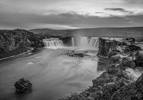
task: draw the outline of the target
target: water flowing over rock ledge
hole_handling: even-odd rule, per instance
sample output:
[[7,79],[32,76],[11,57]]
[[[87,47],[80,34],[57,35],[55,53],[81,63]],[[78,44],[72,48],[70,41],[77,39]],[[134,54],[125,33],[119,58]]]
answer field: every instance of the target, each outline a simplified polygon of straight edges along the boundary
[[[82,93],[78,94],[74,94],[71,96],[60,100],[143,100],[143,84],[142,86],[143,78],[142,72],[143,62],[143,58],[142,43],[137,41],[136,42],[134,38],[120,39],[122,38],[99,38],[99,39],[95,37],[80,37],[79,41],[77,41],[72,38],[72,46],[87,47],[94,47],[92,46],[99,47],[98,57],[99,56],[106,58],[109,60],[108,68],[107,69],[104,73],[97,78],[93,80],[93,86],[83,91]],[[19,50],[15,52],[17,53],[20,52],[21,54],[21,50],[22,50],[26,51],[22,48],[28,49],[26,48],[34,48],[43,47],[44,45],[43,40],[34,34],[30,32],[23,30],[21,30],[17,29],[19,30],[9,31],[1,31],[0,38],[0,53],[2,58],[10,55],[14,55],[12,51]],[[60,41],[63,39],[59,39],[53,42],[51,41],[46,41],[49,47],[54,46],[60,46],[64,44],[62,42],[69,40],[67,39]],[[68,53],[67,55],[75,57],[82,57],[86,56],[85,53],[80,53],[71,52],[73,53]],[[7,53],[12,52],[9,54]],[[5,55],[2,54],[7,54]]]
[[134,39],[127,39],[122,41],[112,40],[100,38],[99,41],[99,50],[98,55],[101,56],[108,58],[109,62],[107,66],[108,66],[107,70],[97,78],[92,81],[93,83],[93,85],[87,89],[82,92],[78,94],[79,93],[72,94],[71,96],[64,98],[58,100],[143,100],[143,73],[143,52],[140,46],[138,46],[138,44],[142,44],[134,41]]

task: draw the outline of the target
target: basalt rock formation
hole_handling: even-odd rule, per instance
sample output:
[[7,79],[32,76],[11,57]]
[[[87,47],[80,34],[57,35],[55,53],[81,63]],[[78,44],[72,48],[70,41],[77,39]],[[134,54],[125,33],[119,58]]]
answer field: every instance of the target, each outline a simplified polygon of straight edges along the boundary
[[15,52],[17,52],[21,51],[19,52],[24,52],[32,47],[32,48],[43,47],[44,45],[44,43],[38,38],[37,37],[34,33],[19,29],[15,30],[0,30],[0,58],[1,58],[13,55],[13,52],[17,51]]
[[[107,56],[108,60],[109,60],[108,67],[105,72],[104,72],[97,78],[92,81],[93,83],[93,85],[89,88],[78,94],[74,94],[69,97],[61,99],[59,100],[143,100],[143,76],[142,71],[143,73],[142,62],[143,55],[141,49],[137,47],[138,49],[131,50],[128,47],[128,45],[132,45],[131,44],[126,44],[125,42],[125,45],[121,43],[117,42],[115,46],[111,44],[111,41],[103,40],[105,39],[100,39],[101,43],[100,49],[101,51],[100,52],[103,56]],[[127,52],[125,52],[126,48],[127,48],[130,50]],[[131,42],[133,46],[134,45],[136,45],[132,42]],[[120,50],[118,49],[120,46]]]
[[117,51],[121,50],[117,47],[120,46],[126,45],[126,44],[119,41],[107,39],[99,38],[99,49],[98,54],[99,56],[108,57],[108,53],[114,50],[119,50]]

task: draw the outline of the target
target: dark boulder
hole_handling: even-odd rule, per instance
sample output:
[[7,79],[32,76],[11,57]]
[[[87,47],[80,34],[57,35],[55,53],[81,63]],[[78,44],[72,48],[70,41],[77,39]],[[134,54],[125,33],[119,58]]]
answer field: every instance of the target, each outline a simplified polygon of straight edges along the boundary
[[19,93],[26,93],[31,91],[32,89],[32,83],[30,81],[23,78],[22,78],[16,82],[15,81],[15,85],[14,85],[16,89],[16,92]]
[[76,57],[81,58],[87,56],[86,53],[87,52],[74,51],[69,51],[65,54],[71,57]]
[[112,56],[109,60],[109,65],[113,65],[120,64],[122,61],[121,57],[119,56],[121,55],[116,55]]
[[137,66],[142,67],[143,67],[143,52],[141,51],[139,52],[137,52],[135,62]]
[[109,59],[113,56],[121,53],[120,52],[119,50],[112,50],[112,51],[108,53],[108,59]]
[[134,44],[136,39],[134,38],[126,38],[126,41],[130,43],[130,44]]
[[128,68],[133,68],[133,70],[136,66],[135,62],[134,62],[132,57],[124,57],[122,60],[122,67],[125,68],[130,67]]
[[141,50],[141,47],[134,45],[128,45],[127,48],[132,52]]

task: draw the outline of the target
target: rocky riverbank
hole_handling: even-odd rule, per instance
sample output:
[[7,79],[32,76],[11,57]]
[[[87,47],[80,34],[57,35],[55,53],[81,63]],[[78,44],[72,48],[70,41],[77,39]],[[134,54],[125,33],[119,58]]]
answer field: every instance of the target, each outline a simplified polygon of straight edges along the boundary
[[97,78],[93,80],[93,85],[89,88],[85,90],[81,93],[77,94],[76,93],[68,97],[60,99],[61,100],[143,100],[143,83],[142,85],[143,79],[143,52],[141,46],[137,46],[140,44],[142,45],[140,41],[140,43],[136,41],[132,38],[128,38],[128,39],[117,40],[105,39],[100,39],[100,42],[98,55],[101,56],[108,58],[108,67],[106,71]]
[[44,43],[43,43],[42,39],[38,38],[34,33],[24,30],[18,29],[16,30],[0,30],[0,57],[1,59],[4,58],[10,57],[14,55],[20,54],[21,53],[26,52],[30,50],[34,50],[32,49],[37,48],[44,47]]

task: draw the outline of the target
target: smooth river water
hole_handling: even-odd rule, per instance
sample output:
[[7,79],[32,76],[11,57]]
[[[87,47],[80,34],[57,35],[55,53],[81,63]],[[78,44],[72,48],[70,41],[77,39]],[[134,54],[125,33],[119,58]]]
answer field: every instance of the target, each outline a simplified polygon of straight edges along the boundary
[[[70,57],[66,55],[62,55],[68,50],[62,49],[53,50],[51,49],[45,49],[39,53],[29,56],[21,57],[8,61],[2,62],[0,65],[0,100],[56,100],[63,97],[68,96],[72,93],[77,92],[79,92],[86,88],[87,88],[92,85],[92,80],[98,77],[102,72],[103,71],[97,71],[98,62],[98,58],[95,56],[96,52],[97,51],[90,53],[90,57],[78,58],[74,57]],[[24,78],[30,80],[33,85],[33,91],[27,94],[16,94],[15,91],[14,83],[21,78]]]

